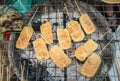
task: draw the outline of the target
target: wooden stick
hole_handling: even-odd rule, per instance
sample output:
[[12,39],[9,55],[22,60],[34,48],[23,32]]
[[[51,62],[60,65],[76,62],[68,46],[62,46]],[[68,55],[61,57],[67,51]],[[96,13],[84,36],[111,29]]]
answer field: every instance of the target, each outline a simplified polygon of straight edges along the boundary
[[9,81],[9,69],[7,65],[7,81]]
[[77,7],[79,12],[80,12],[80,15],[82,15],[82,12],[79,6],[78,5],[76,0],[74,0],[75,3]]
[[110,30],[104,33],[101,37],[96,40],[97,41],[104,37],[106,35],[111,31],[112,31],[111,28]]
[[[39,8],[38,6],[37,8],[31,19],[28,24],[28,26],[32,27],[31,24],[32,21],[35,15]],[[49,42],[45,39],[44,38],[41,34],[40,32],[40,36],[49,43]],[[35,32],[34,30],[35,37],[38,38]],[[45,8],[45,15],[46,13],[46,6]],[[49,45],[52,47],[52,45],[50,43]]]
[[[82,15],[82,12],[76,1],[77,0],[74,0],[75,3],[81,15]],[[102,36],[98,39],[95,41],[97,41],[102,38],[108,33],[112,30],[111,29],[108,31]]]
[[68,17],[70,17],[69,14],[67,6],[64,1],[64,4]]
[[[38,6],[37,9],[35,11],[28,24],[28,26],[32,28],[32,27],[31,23],[37,12],[39,8]],[[36,38],[38,38],[36,34],[35,35],[35,31],[34,30],[34,34]]]
[[0,61],[0,81],[2,81],[2,78],[1,80],[2,77],[1,78],[2,75],[2,70],[1,59]]
[[24,81],[24,74],[25,66],[25,62],[23,66],[21,64],[21,81]]
[[[119,78],[120,75],[119,72],[120,74],[120,68],[119,63],[117,59],[115,59],[115,64],[118,76],[119,81],[120,80],[120,76]],[[119,58],[118,57],[118,59],[119,59]]]
[[60,19],[60,12],[58,8],[58,15],[60,23],[60,28],[62,25]]
[[54,46],[48,42],[48,39],[47,41],[41,33],[39,33],[40,35],[48,44],[49,45],[52,47]]
[[47,9],[46,5],[45,7],[45,17],[48,22],[48,20]]
[[47,12],[47,10],[46,5],[45,7],[45,16]]
[[114,38],[113,36],[111,39],[103,48],[98,54],[99,55],[105,50],[107,46],[111,43]]
[[21,67],[21,81],[22,81],[22,77],[23,79],[22,74],[22,64]]
[[11,70],[11,68],[8,64],[9,68],[9,81],[10,81],[11,75],[10,76]]
[[1,81],[3,81],[4,70],[4,66],[2,64],[2,76]]
[[31,18],[28,24],[28,26],[32,27],[31,26],[31,23],[37,12],[39,8],[38,6],[36,10],[35,11],[35,12]]

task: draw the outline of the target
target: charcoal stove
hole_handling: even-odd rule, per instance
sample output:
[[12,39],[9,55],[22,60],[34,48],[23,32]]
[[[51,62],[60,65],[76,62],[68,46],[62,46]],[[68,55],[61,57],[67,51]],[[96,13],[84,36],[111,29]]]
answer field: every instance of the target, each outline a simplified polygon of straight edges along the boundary
[[[10,39],[10,41],[5,41],[9,44],[8,47],[8,55],[11,67],[13,67],[16,75],[17,75],[17,80],[21,79],[21,66],[23,66],[25,65],[24,75],[24,79],[27,81],[104,81],[102,80],[108,81],[104,78],[107,76],[112,77],[118,77],[118,75],[113,75],[116,73],[111,74],[110,76],[108,75],[110,70],[114,67],[113,72],[115,68],[118,69],[114,65],[116,57],[116,49],[115,42],[119,44],[119,40],[118,39],[114,39],[114,41],[110,43],[110,45],[103,51],[101,56],[102,60],[102,62],[95,76],[91,78],[84,77],[80,72],[80,68],[83,64],[85,62],[81,62],[76,59],[73,55],[75,49],[86,41],[90,38],[94,40],[98,39],[99,38],[105,33],[110,30],[109,24],[107,22],[105,18],[101,13],[102,11],[95,10],[96,6],[101,6],[97,4],[99,3],[95,3],[95,5],[88,5],[88,4],[81,1],[78,3],[81,8],[83,12],[87,12],[90,17],[94,23],[97,29],[94,33],[90,35],[86,35],[85,39],[82,41],[78,43],[76,43],[72,42],[72,48],[65,50],[65,52],[72,60],[72,64],[68,67],[63,70],[61,70],[53,63],[51,59],[46,60],[42,60],[40,61],[36,59],[35,53],[33,49],[32,42],[33,41],[37,38],[33,35],[31,39],[28,47],[26,50],[22,50],[15,48],[15,44],[20,32],[12,32]],[[32,24],[35,31],[38,36],[36,37],[40,37],[39,33],[39,26],[45,22],[48,21],[50,21],[52,25],[52,27],[54,38],[54,45],[58,44],[56,33],[56,29],[60,26],[60,23],[62,23],[62,26],[60,27],[64,28],[66,27],[66,23],[70,21],[72,19],[78,21],[78,19],[80,15],[78,10],[74,2],[67,3],[67,4],[69,15],[64,12],[63,1],[58,0],[58,1],[53,2],[49,0],[43,4],[35,5],[31,10],[26,12],[23,16],[24,25],[26,25],[29,21],[31,17],[34,12],[35,7],[39,7],[39,9],[36,15],[33,20]],[[99,43],[99,48],[94,52],[99,53],[106,44],[112,37],[113,36],[113,32],[112,31],[108,33],[104,37],[97,41],[98,45]],[[58,8],[60,11],[60,19],[59,21],[58,11],[57,13]],[[45,9],[45,7],[47,11],[46,12],[48,14],[45,14]],[[50,48],[50,46],[46,46],[48,47],[49,50]]]

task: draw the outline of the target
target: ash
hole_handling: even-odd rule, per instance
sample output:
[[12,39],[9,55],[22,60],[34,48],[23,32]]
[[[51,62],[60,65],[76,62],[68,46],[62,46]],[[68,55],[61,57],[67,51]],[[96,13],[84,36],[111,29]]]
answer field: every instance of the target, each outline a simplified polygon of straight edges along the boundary
[[[49,81],[64,81],[65,78],[64,77],[65,72],[64,69],[62,70],[57,67],[50,58],[46,60],[45,59],[39,60],[36,59],[36,55],[35,54],[33,46],[32,48],[32,43],[30,43],[28,47],[30,47],[24,51],[25,52],[21,54],[21,57],[29,60],[32,64],[32,66],[38,67],[37,66],[38,64],[45,65],[47,67],[46,70],[49,74],[45,79],[44,77],[45,81],[47,79]],[[67,75],[67,80],[70,81],[85,81],[83,80],[89,81],[89,78],[86,79],[86,77],[82,76],[80,72],[80,68],[82,65],[82,63],[78,61],[76,61],[76,58],[74,56],[74,50],[78,47],[84,43],[85,42],[81,42],[79,43],[74,43],[72,44],[72,48],[71,48],[67,50],[65,50],[65,53],[71,58],[72,62],[72,63],[71,65],[67,67],[67,73],[66,71]],[[92,37],[92,39],[96,40],[98,37],[99,36],[95,33],[93,33],[91,37]],[[84,39],[85,41],[90,38],[89,36]],[[35,40],[34,36],[31,40]],[[95,51],[98,52],[99,52],[99,50]],[[49,45],[48,48],[49,49],[50,49]],[[97,48],[100,49],[100,48],[101,47]],[[105,70],[104,68],[103,72]],[[39,33],[38,34],[39,36]]]
[[[82,63],[78,61],[76,61],[76,58],[74,56],[74,50],[84,43],[85,42],[74,43],[73,41],[72,46],[73,47],[67,50],[65,50],[65,52],[72,60],[72,64],[66,68],[67,69],[66,74],[67,72],[67,76],[68,77],[64,77],[65,71],[65,69],[64,69],[62,70],[57,67],[56,66],[50,58],[46,60],[43,60],[45,59],[39,61],[39,60],[36,59],[35,53],[33,48],[29,48],[26,50],[25,50],[23,54],[21,54],[22,57],[30,60],[33,66],[35,66],[39,64],[43,64],[47,67],[46,69],[49,74],[50,75],[48,75],[43,79],[50,81],[64,81],[65,78],[67,78],[68,81],[90,81],[90,78],[87,78],[81,75],[80,71],[80,67],[81,67],[83,63]],[[56,30],[59,25],[59,23],[62,23],[62,26],[59,26],[63,28],[63,13],[60,12],[60,20],[58,16],[56,18],[57,13],[51,13],[48,15],[49,14],[45,15],[42,15],[41,17],[41,21],[43,24],[46,20],[47,22],[47,15],[49,16],[50,20],[48,20],[52,23],[52,27],[54,39],[56,41],[57,39],[56,34]],[[99,31],[101,30],[96,30],[95,32],[90,35],[86,35],[86,36],[83,41],[87,41],[89,39],[98,40],[96,39],[100,38],[102,39],[100,40],[104,39],[100,37],[104,36],[103,35],[103,32]],[[95,51],[98,55],[98,51],[99,52],[101,51],[101,47],[100,46],[105,46],[101,43],[99,43],[99,46],[97,50]],[[78,18],[79,16],[80,15],[76,12],[73,12],[74,15],[71,15],[75,18]],[[104,74],[104,71],[106,71],[107,66],[106,64],[105,68],[101,68],[104,70],[100,71]],[[54,26],[53,24],[57,22],[58,24],[58,26]],[[53,46],[54,45],[59,43],[58,42],[54,42]],[[31,40],[35,40],[34,38]],[[48,48],[49,49],[50,49],[49,45]],[[39,22],[40,19],[38,19]],[[29,45],[33,46],[30,44],[29,44]],[[39,16],[37,17],[39,18]]]

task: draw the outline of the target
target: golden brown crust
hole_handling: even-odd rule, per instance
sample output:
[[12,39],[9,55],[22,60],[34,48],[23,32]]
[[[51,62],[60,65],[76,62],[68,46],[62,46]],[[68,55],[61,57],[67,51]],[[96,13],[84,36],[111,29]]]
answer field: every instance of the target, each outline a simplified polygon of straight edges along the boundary
[[96,42],[91,39],[89,39],[89,40],[75,50],[75,54],[76,58],[80,60],[80,61],[84,61],[86,58],[87,57],[94,51],[97,49],[98,45]]
[[101,60],[100,56],[94,53],[90,55],[83,65],[80,69],[81,74],[87,77],[93,77],[97,71],[99,67],[100,63],[101,65]]
[[77,21],[71,21],[67,23],[67,28],[71,37],[72,38],[74,42],[78,42],[83,40],[85,36],[83,31],[82,31],[81,27]]
[[71,64],[71,60],[70,59],[59,46],[56,45],[52,47],[49,52],[50,54],[50,56],[55,64],[61,69],[65,68],[66,67]]
[[45,22],[47,23],[42,24],[40,28],[42,37],[45,41],[47,44],[53,43],[53,41],[52,28],[50,22]]
[[20,34],[20,35],[16,43],[16,48],[22,49],[26,49],[28,45],[30,39],[33,33],[33,29],[29,27],[24,27]]
[[79,19],[82,26],[82,27],[86,33],[86,34],[90,34],[94,32],[96,29],[96,28],[88,15],[89,14],[85,14],[81,15],[81,17]]
[[63,49],[69,49],[71,46],[71,41],[68,30],[66,29],[58,28],[57,31],[57,36],[59,43],[60,47]]
[[36,58],[39,60],[44,59],[48,59],[49,57],[49,53],[47,49],[46,44],[42,38],[39,38],[34,41],[33,42],[33,46],[36,54]]

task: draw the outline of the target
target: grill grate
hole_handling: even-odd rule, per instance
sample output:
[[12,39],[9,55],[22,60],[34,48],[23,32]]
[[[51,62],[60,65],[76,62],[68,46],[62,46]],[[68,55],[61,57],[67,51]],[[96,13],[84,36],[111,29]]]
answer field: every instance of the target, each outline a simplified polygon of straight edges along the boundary
[[[114,25],[110,25],[108,24],[103,16],[106,16],[105,15],[105,11],[103,6],[107,5],[102,3],[103,2],[98,2],[94,1],[92,2],[89,0],[88,0],[85,2],[91,5],[89,6],[82,2],[79,2],[79,4],[82,8],[83,11],[88,13],[88,14],[91,18],[95,24],[98,29],[97,28],[96,32],[89,36],[86,36],[86,37],[82,42],[78,43],[73,43],[71,49],[65,51],[65,52],[72,60],[72,64],[68,67],[63,70],[61,70],[55,66],[55,65],[52,61],[51,63],[51,59],[39,61],[36,59],[34,51],[32,47],[32,41],[36,39],[33,35],[32,38],[28,47],[29,48],[23,51],[15,48],[15,43],[18,37],[20,32],[12,32],[11,36],[10,41],[1,41],[0,43],[2,44],[1,47],[3,47],[1,51],[3,55],[8,54],[10,65],[14,69],[16,77],[15,75],[13,78],[16,78],[16,81],[19,81],[21,77],[21,75],[20,66],[25,64],[24,78],[28,81],[104,81],[102,80],[107,81],[109,80],[105,78],[108,77],[112,80],[109,81],[117,81],[119,78],[119,70],[116,64],[120,67],[116,61],[114,61],[119,59],[119,56],[116,56],[116,51],[120,50],[120,39],[115,39],[102,53],[103,55],[101,56],[102,60],[102,62],[98,71],[94,78],[88,78],[81,75],[79,71],[80,68],[84,62],[81,62],[74,58],[73,53],[76,48],[82,44],[87,40],[90,38],[95,40],[98,38],[99,38],[106,32],[110,29],[109,27],[116,29],[119,24],[119,22],[118,23]],[[34,30],[38,30],[36,32],[39,37],[39,27],[40,25],[48,20],[52,23],[54,39],[54,45],[58,43],[56,35],[56,29],[59,25],[60,22],[62,22],[62,27],[64,28],[67,22],[69,22],[69,19],[66,13],[64,13],[63,2],[59,0],[52,1],[54,0],[46,0],[44,4],[35,5],[32,9],[26,12],[23,16],[24,25],[26,25],[30,19],[36,7],[39,6],[39,9],[34,19],[33,20],[33,26]],[[71,18],[78,21],[79,13],[75,4],[71,2],[67,4],[70,16],[70,18]],[[99,46],[98,50],[96,50],[97,53],[102,49],[111,38],[113,36],[114,32],[109,32],[105,37],[100,40],[99,40],[96,42],[100,45]],[[60,18],[61,20],[59,22],[57,11],[57,9],[60,9]],[[108,73],[111,68],[112,68],[112,74],[110,74]],[[45,6],[47,9],[47,13],[45,16]],[[120,17],[115,18],[119,21],[120,18]],[[100,11],[95,10],[94,8],[98,9]],[[116,38],[118,38],[117,34],[116,33]],[[117,13],[120,11],[114,11]],[[9,60],[7,59],[1,59],[4,60]],[[102,17],[101,13],[100,15],[101,12],[103,15]],[[50,49],[49,45],[48,48],[49,49]],[[114,79],[114,80],[111,79],[115,78]],[[117,5],[112,5],[115,6]]]

